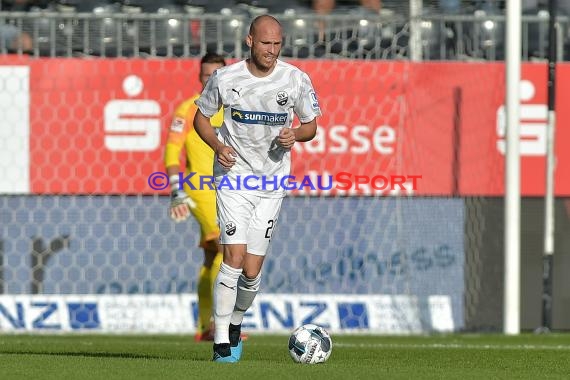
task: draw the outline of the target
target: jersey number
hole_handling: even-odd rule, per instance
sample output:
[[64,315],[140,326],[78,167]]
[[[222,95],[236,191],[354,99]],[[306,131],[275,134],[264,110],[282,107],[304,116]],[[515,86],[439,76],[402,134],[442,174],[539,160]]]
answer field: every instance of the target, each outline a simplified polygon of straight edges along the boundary
[[265,238],[271,238],[271,232],[273,228],[274,224],[274,220],[269,220],[268,223],[269,227],[266,229]]

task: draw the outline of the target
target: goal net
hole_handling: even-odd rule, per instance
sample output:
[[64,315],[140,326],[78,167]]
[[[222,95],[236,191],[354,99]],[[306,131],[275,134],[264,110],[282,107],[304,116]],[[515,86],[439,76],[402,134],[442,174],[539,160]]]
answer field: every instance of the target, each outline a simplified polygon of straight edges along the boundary
[[[503,160],[499,118],[504,97],[502,69],[499,64],[386,60],[366,54],[347,60],[311,57],[304,59],[283,58],[310,74],[323,112],[315,140],[294,146],[292,172],[299,186],[286,197],[264,268],[261,291],[243,325],[252,332],[283,332],[310,321],[336,332],[413,333],[462,330],[473,316],[480,296],[481,251],[490,243],[483,238],[500,205],[485,208],[485,197],[501,197]],[[175,106],[199,91],[199,58],[34,58],[4,56],[0,58],[0,220],[0,331],[193,332],[195,328],[197,277],[203,259],[196,220],[176,224],[168,217],[169,190],[152,188],[151,176],[164,171],[164,145]],[[390,59],[406,52],[397,46],[410,36],[406,25],[390,38]]]
[[[144,310],[160,300],[167,316],[187,310],[188,330],[194,327],[196,280],[202,260],[197,223],[193,220],[177,225],[168,218],[169,191],[150,188],[149,176],[163,171],[164,142],[175,105],[198,91],[198,59],[126,59],[122,60],[44,59],[4,59],[1,67],[3,136],[1,168],[3,179],[1,202],[0,290],[14,301],[1,303],[0,318],[3,328],[31,328],[35,325],[98,329],[121,312],[136,320],[124,323],[130,330],[145,325],[156,329],[165,316],[149,318]],[[285,201],[264,271],[262,293],[249,317],[250,328],[270,331],[287,329],[307,319],[339,330],[401,332],[435,329],[453,330],[461,326],[463,275],[463,200],[450,197],[451,173],[444,173],[453,150],[443,136],[449,127],[438,127],[430,133],[409,120],[425,116],[410,111],[415,101],[408,91],[412,66],[403,62],[290,60],[311,75],[324,113],[316,139],[295,148],[293,174],[301,180]],[[37,321],[53,302],[60,314]],[[66,326],[70,304],[80,309]],[[86,315],[78,305],[91,305]]]

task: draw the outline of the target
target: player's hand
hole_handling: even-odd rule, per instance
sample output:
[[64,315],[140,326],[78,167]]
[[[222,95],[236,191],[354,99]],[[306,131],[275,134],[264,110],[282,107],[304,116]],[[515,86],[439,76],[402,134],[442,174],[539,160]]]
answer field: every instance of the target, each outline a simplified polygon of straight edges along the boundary
[[170,216],[176,223],[186,220],[190,215],[190,209],[196,207],[195,202],[187,195],[185,191],[181,190],[173,190],[171,194],[170,212]]
[[233,148],[229,146],[221,144],[216,150],[217,158],[218,162],[227,170],[228,170],[235,164],[236,160],[237,154]]
[[290,128],[282,128],[277,139],[278,143],[284,148],[287,149],[291,149],[294,144],[296,140],[294,131]]

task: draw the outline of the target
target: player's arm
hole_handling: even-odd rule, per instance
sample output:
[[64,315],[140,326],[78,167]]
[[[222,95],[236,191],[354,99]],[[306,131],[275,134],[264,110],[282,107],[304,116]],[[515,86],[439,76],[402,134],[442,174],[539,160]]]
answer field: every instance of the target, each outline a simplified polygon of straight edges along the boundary
[[198,109],[193,123],[196,131],[203,141],[210,146],[216,155],[219,163],[226,169],[230,169],[234,164],[237,155],[233,148],[224,144],[219,140],[209,119],[222,107],[223,103],[220,93],[219,80],[219,70],[216,70],[210,77],[203,90],[200,97],[196,102]]
[[301,77],[300,86],[300,94],[299,98],[295,103],[293,110],[299,119],[301,124],[299,127],[293,129],[285,128],[281,130],[277,140],[280,145],[287,149],[291,149],[296,141],[303,142],[310,141],[315,137],[317,129],[317,123],[316,118],[321,115],[320,108],[316,99],[316,95],[308,75],[303,73]]
[[195,203],[188,196],[179,183],[180,161],[180,154],[189,129],[186,114],[190,110],[185,106],[181,104],[176,111],[168,135],[165,150],[164,160],[167,174],[169,177],[171,188],[171,201],[169,207],[169,214],[172,219],[177,222],[186,220],[190,214],[190,208],[195,207]]
[[304,142],[311,141],[315,137],[317,129],[317,123],[316,118],[306,123],[301,123],[300,127],[296,128],[292,130],[295,135],[295,141]]
[[277,139],[278,143],[285,149],[291,149],[296,141],[303,142],[310,141],[315,137],[317,128],[316,118],[309,122],[303,123],[298,127],[293,129],[291,128],[283,128],[280,133]]
[[235,158],[237,155],[233,148],[224,144],[219,140],[214,128],[210,123],[210,119],[203,114],[200,109],[198,109],[194,119],[194,127],[197,133],[205,143],[209,145],[216,154],[219,163],[226,169],[230,169],[235,163]]
[[171,200],[169,209],[171,218],[176,222],[180,222],[186,220],[190,215],[190,209],[196,207],[195,203],[184,190],[180,183],[179,168],[178,166],[168,166],[166,169],[168,174],[171,188]]

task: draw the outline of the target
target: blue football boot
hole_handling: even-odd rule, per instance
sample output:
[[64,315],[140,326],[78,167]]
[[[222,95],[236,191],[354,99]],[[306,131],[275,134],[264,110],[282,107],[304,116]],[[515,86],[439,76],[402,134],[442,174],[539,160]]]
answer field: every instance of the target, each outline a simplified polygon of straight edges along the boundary
[[213,356],[213,360],[214,362],[223,363],[234,363],[238,361],[233,357],[232,352],[230,349],[230,345],[226,343],[227,344],[214,344],[213,350],[214,352]]
[[230,324],[229,330],[230,346],[231,355],[237,362],[241,359],[243,347],[243,343],[241,337],[241,325],[236,325]]

